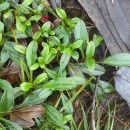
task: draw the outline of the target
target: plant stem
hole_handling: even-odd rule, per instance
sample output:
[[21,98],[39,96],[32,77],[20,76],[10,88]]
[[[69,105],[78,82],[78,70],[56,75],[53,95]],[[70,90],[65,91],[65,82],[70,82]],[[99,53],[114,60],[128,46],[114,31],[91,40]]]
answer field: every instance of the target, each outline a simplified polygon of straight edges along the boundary
[[30,80],[31,84],[33,80],[33,72],[34,71],[30,70]]
[[14,34],[14,39],[17,44],[18,44],[18,41],[14,30],[10,21],[8,20],[9,25],[11,29],[13,36]]
[[96,130],[96,128],[95,123],[96,125],[95,120],[95,108],[96,96],[98,89],[98,85],[100,77],[101,76],[98,76],[97,81],[95,88],[95,92],[93,98],[92,108],[91,112],[92,124],[92,129],[95,130]]
[[94,78],[95,77],[91,77],[90,79],[86,81],[86,82],[78,91],[65,105],[58,111],[62,112],[70,103],[72,103],[79,94],[83,91],[85,87],[89,85]]

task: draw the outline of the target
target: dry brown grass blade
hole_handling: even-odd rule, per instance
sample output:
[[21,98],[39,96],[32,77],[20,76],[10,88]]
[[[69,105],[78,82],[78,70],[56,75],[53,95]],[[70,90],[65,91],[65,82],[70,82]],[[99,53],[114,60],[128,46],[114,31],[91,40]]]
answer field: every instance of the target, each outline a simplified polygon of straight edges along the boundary
[[35,125],[35,123],[32,119],[32,118],[36,118],[44,114],[45,110],[45,108],[39,105],[32,105],[34,106],[25,107],[21,109],[15,110],[10,113],[10,119],[18,124],[23,127],[30,127]]

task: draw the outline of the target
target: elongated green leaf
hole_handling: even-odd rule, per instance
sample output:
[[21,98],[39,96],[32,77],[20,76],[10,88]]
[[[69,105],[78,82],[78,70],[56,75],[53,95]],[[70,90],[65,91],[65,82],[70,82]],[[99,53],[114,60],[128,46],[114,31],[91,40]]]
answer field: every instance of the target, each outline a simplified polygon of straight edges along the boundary
[[94,56],[95,50],[95,43],[92,41],[88,43],[86,52],[87,58],[92,58]]
[[33,85],[34,85],[38,84],[42,82],[47,78],[47,74],[45,73],[41,73],[43,74],[38,75],[35,79],[33,83]]
[[7,9],[8,7],[9,9],[10,3],[6,2],[5,2],[4,2],[0,4],[0,12]]
[[9,90],[13,91],[13,88],[11,84],[7,81],[3,79],[0,79],[0,88],[2,88],[4,90],[8,89]]
[[7,19],[10,15],[12,11],[12,9],[8,10],[4,15],[4,18]]
[[51,23],[52,22],[45,22],[47,23],[43,24],[42,29],[43,33],[45,31],[48,31],[50,29]]
[[33,0],[23,0],[25,1],[21,4],[28,5],[32,4]]
[[12,128],[9,130],[23,130],[19,125],[9,120],[4,119],[6,118],[1,118],[0,116],[0,120],[4,122],[9,126]]
[[79,58],[79,53],[77,51],[73,51],[71,54],[72,57],[76,60],[80,59]]
[[35,70],[39,68],[39,63],[36,63],[29,68],[31,70]]
[[85,78],[77,76],[71,76],[70,78],[75,81],[77,85],[81,85],[85,84],[86,81]]
[[89,130],[89,126],[87,121],[88,119],[87,120],[87,115],[81,103],[81,108],[83,117],[84,129]]
[[58,8],[57,7],[56,12],[61,19],[66,19],[67,18],[66,14],[64,10],[60,8]]
[[75,27],[74,34],[75,40],[77,40],[82,39],[83,41],[83,43],[80,48],[82,56],[83,59],[85,57],[84,53],[84,49],[86,46],[86,44],[89,40],[88,35],[85,24],[82,20],[79,20],[76,25]]
[[64,70],[68,63],[70,58],[70,55],[66,54],[63,54],[60,61],[60,68],[59,72],[62,72]]
[[94,70],[92,71],[89,70],[85,63],[80,63],[75,65],[83,72],[91,75],[101,75],[105,73],[105,71],[104,67],[100,66],[101,65],[96,64]]
[[21,65],[21,60],[22,60],[24,64],[23,65],[24,69],[27,74],[28,75],[29,75],[28,72],[27,66],[25,60],[25,55],[22,54],[18,52],[14,49],[14,46],[17,44],[13,42],[6,42],[4,45],[4,46],[8,53],[12,61],[15,61],[13,62],[19,66]]
[[78,40],[74,42],[71,46],[72,49],[74,49],[78,48],[82,45],[83,41],[84,40]]
[[49,82],[43,85],[43,87],[45,87],[49,88],[53,90],[59,90],[60,91],[65,90],[69,90],[75,88],[77,85],[75,81],[73,79],[69,78],[58,77],[57,79],[49,81]]
[[33,39],[37,40],[39,37],[40,39],[40,37],[42,33],[41,31],[38,31],[34,34]]
[[110,56],[105,59],[104,59],[102,63],[105,64],[113,66],[130,66],[130,54],[124,53],[120,53]]
[[3,116],[9,112],[14,106],[14,97],[12,91],[8,89],[9,90],[5,90],[1,99],[0,104],[0,116]]
[[79,68],[75,65],[71,63],[70,62],[68,66],[69,74],[72,76],[76,76],[84,78],[84,76],[81,69]]
[[17,30],[21,32],[25,32],[26,26],[22,24],[18,17],[16,17],[16,26]]
[[56,37],[56,36],[52,36],[50,37],[52,42],[56,45],[60,45],[60,41],[59,38]]
[[54,92],[50,89],[46,88],[45,89],[41,88],[43,89],[39,89],[35,91],[30,94],[29,93],[29,97],[28,95],[25,100],[24,99],[23,103],[18,106],[17,107],[17,108],[21,108],[27,106],[38,104],[43,102]]
[[[68,114],[73,114],[74,111],[72,103],[71,103],[66,107],[65,112]],[[62,99],[63,107],[69,100],[63,93],[62,95]]]
[[4,46],[1,51],[1,53],[0,60],[2,66],[9,58],[9,55],[6,49],[5,48]]
[[29,7],[29,6],[21,4],[18,4],[16,8],[18,12],[26,14],[30,14],[31,12],[30,8]]
[[54,79],[57,77],[57,73],[54,71],[50,69],[46,68],[45,69],[45,70],[50,77]]
[[28,66],[29,67],[31,67],[34,63],[35,65],[35,61],[37,57],[37,50],[38,46],[36,41],[32,41],[28,46],[26,52],[26,58]]
[[14,47],[16,51],[21,52],[19,53],[25,54],[26,52],[26,47],[22,45],[15,45]]
[[50,105],[45,103],[43,105],[46,110],[44,115],[51,121],[57,125],[59,126],[63,126],[64,122],[63,124],[63,116],[60,112]]
[[76,40],[82,39],[84,43],[85,43],[88,38],[88,35],[85,24],[82,20],[79,20],[76,25],[75,28],[74,32],[74,36]]

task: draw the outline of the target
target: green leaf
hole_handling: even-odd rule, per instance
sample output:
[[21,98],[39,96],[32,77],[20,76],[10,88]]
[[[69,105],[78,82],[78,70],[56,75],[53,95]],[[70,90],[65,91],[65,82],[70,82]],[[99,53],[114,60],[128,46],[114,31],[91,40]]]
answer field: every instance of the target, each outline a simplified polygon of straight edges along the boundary
[[59,90],[60,91],[74,89],[77,85],[77,84],[73,79],[69,78],[61,77],[59,77],[55,79],[50,81],[42,86],[40,87],[44,87],[49,88],[53,90]]
[[5,89],[13,91],[13,88],[11,84],[7,81],[3,79],[0,79],[0,88],[4,89],[2,90],[7,90]]
[[14,63],[18,65],[19,67],[21,64],[21,60],[22,60],[24,64],[23,65],[24,71],[28,74],[26,75],[30,74],[28,72],[27,66],[25,60],[25,55],[22,54],[18,52],[14,49],[14,46],[17,45],[13,42],[8,42],[10,41],[6,42],[5,41],[4,46],[8,53],[12,61],[13,59]]
[[87,58],[92,58],[94,56],[95,52],[95,45],[93,41],[92,41],[88,43],[86,52]]
[[105,81],[100,80],[99,83],[99,85],[103,91],[103,92],[107,93],[111,93],[115,91],[115,88],[109,83]]
[[[82,72],[81,68],[80,68],[77,66],[71,63],[68,64],[69,75],[74,76],[78,76],[84,78],[84,76]],[[86,67],[86,64],[85,65]]]
[[44,114],[46,117],[48,119],[58,126],[63,126],[64,122],[63,124],[63,115],[55,108],[48,104],[44,103],[43,105],[46,110]]
[[29,82],[25,82],[21,84],[20,83],[20,88],[21,90],[26,92],[30,90],[29,89],[33,87],[33,84]]
[[75,40],[77,40],[82,39],[83,41],[83,43],[80,48],[82,56],[83,59],[85,57],[84,52],[85,46],[86,48],[86,42],[87,44],[89,40],[88,33],[86,29],[85,22],[84,24],[83,20],[79,20],[76,25],[74,30],[74,34]]
[[45,64],[49,64],[56,56],[56,53],[49,53],[47,57],[45,59]]
[[23,22],[27,21],[25,20],[27,19],[23,16],[18,16],[19,20]]
[[120,53],[110,56],[105,59],[104,59],[102,63],[105,64],[113,66],[130,66],[130,54],[124,53]]
[[28,5],[32,4],[33,0],[23,0],[25,1],[21,4]]
[[0,31],[1,33],[4,29],[4,23],[0,21]]
[[99,46],[101,42],[103,39],[101,36],[94,34],[93,39],[94,44],[95,42],[95,47]]
[[6,118],[1,118],[0,116],[0,120],[4,122],[9,126],[12,128],[9,130],[23,130],[19,125],[9,120],[4,119]]
[[39,84],[40,83],[47,79],[47,74],[45,73],[41,73],[43,74],[38,75],[35,79],[33,83],[33,85]]
[[43,89],[36,89],[38,90],[31,92],[33,93],[28,94],[30,95],[26,97],[26,98],[23,102],[23,103],[16,107],[18,108],[22,108],[26,106],[31,106],[32,105],[39,104],[45,101],[53,92],[51,89],[45,88],[41,88]]
[[56,45],[60,45],[60,40],[55,36],[51,36],[50,38],[52,42]]
[[9,90],[6,89],[3,94],[0,102],[0,116],[3,116],[9,112],[14,106],[14,96],[11,90],[7,89]]
[[88,41],[88,35],[85,24],[83,21],[84,20],[79,20],[76,25],[75,28],[74,32],[74,36],[76,40],[82,39],[85,45],[86,41],[87,39]]
[[31,70],[35,70],[39,68],[39,63],[36,63],[29,68]]
[[54,71],[45,67],[46,68],[44,68],[47,73],[49,76],[50,77],[54,79],[57,77],[57,73]]
[[7,19],[10,15],[13,10],[12,9],[8,10],[4,15],[4,18]]
[[26,58],[28,66],[29,67],[30,67],[35,64],[35,61],[37,57],[37,50],[38,46],[36,41],[32,41],[28,46],[26,52]]
[[44,64],[44,58],[43,57],[39,57],[38,60],[39,64]]
[[53,53],[57,53],[57,50],[54,48],[50,48],[50,52]]
[[5,48],[4,46],[1,51],[0,62],[2,66],[9,58],[9,55],[6,49]]
[[37,9],[40,13],[43,9],[44,7],[41,3],[37,8]]
[[79,40],[75,41],[71,46],[71,49],[76,49],[80,47],[82,45],[83,41],[84,40]]
[[17,27],[18,31],[23,32],[25,32],[26,26],[22,24],[18,17],[16,17],[16,29]]
[[0,12],[7,9],[8,7],[9,9],[10,3],[6,2],[5,2],[4,2],[0,4]]
[[68,63],[70,59],[70,55],[66,54],[62,54],[62,56],[60,62],[60,67],[59,72],[62,72],[64,70]]
[[101,65],[96,64],[94,70],[92,71],[89,70],[85,63],[80,63],[75,65],[84,73],[86,73],[90,75],[102,75],[106,72],[105,71],[104,67],[100,66]]
[[57,7],[56,12],[61,19],[66,19],[67,18],[66,13],[63,9],[59,8],[58,9]]
[[22,45],[15,45],[14,47],[16,51],[21,52],[19,53],[25,54],[26,52],[26,47]]
[[90,71],[93,71],[95,67],[95,60],[93,59],[87,59],[87,65]]
[[70,78],[74,81],[75,81],[77,85],[81,85],[85,84],[86,81],[85,78],[77,76],[71,76]]
[[80,59],[79,58],[79,53],[76,51],[72,51],[71,56],[76,60]]
[[41,29],[43,32],[48,31],[49,30],[51,26],[51,22],[48,22],[44,23]]
[[10,57],[15,63],[16,64],[20,66],[21,62],[20,61],[21,58],[24,62],[24,66],[23,64],[24,67],[24,70],[27,71],[25,63],[25,55],[22,54],[18,52],[14,49],[14,46],[17,44],[13,42],[9,42],[9,41],[5,43],[4,46],[8,53]]
[[40,37],[42,33],[41,31],[37,31],[33,36],[33,39],[37,40],[39,37],[40,39]]
[[32,13],[29,7],[29,6],[21,4],[18,4],[16,8],[18,12],[25,14],[31,14]]
[[[71,103],[68,105],[67,106],[65,110],[66,114],[73,114],[74,111],[72,103]],[[67,104],[66,103],[70,100],[64,95],[66,94],[62,94],[62,100],[63,106]]]
[[70,21],[75,24],[81,19],[77,17],[75,17],[70,20]]

